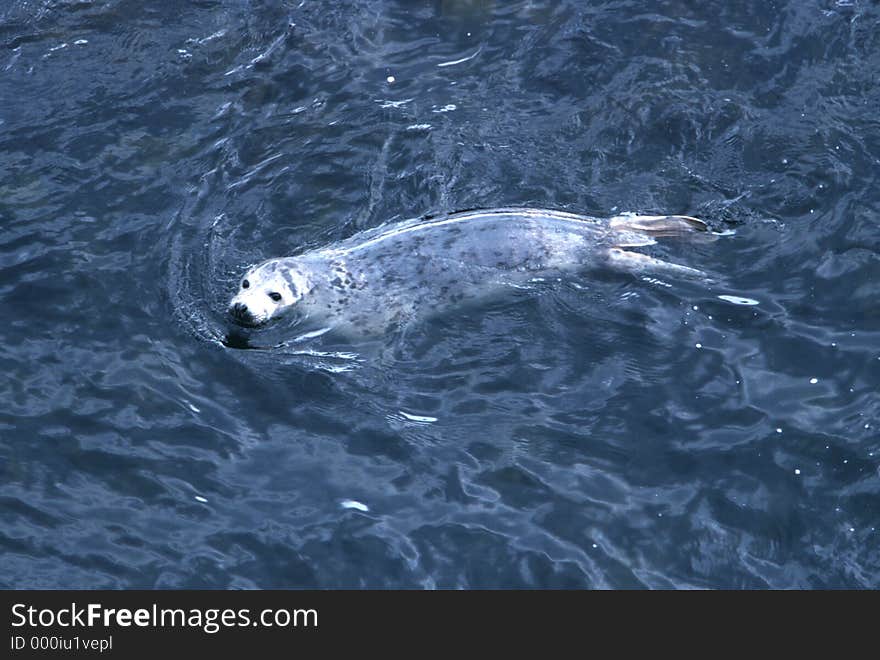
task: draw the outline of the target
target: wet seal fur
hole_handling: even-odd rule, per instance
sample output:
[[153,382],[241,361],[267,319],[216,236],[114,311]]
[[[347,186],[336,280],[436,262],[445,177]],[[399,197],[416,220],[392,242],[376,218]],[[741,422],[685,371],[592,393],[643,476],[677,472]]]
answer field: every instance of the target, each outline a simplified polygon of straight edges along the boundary
[[521,285],[535,278],[608,266],[633,272],[654,271],[689,277],[704,276],[699,270],[670,263],[626,249],[654,244],[657,238],[707,231],[706,223],[688,216],[654,216],[624,215],[601,219],[556,211],[524,208],[506,208],[458,213],[422,221],[405,221],[362,232],[337,244],[290,257],[271,259],[248,269],[229,305],[229,313],[238,324],[255,328],[293,307],[300,316],[316,320],[334,331],[351,336],[376,336],[389,331],[412,318],[480,299],[504,286]]

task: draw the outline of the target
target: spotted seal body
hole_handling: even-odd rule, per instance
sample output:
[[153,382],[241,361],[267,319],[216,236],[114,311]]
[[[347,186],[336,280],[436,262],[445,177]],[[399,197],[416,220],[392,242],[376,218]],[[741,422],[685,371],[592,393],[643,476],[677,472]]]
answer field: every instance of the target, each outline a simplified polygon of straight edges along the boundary
[[291,257],[271,259],[248,270],[228,308],[234,319],[244,325],[258,326],[293,306],[299,315],[313,319],[346,335],[380,335],[408,319],[481,299],[493,291],[546,275],[578,271],[605,264],[632,269],[665,267],[687,275],[700,272],[622,249],[653,244],[654,237],[706,229],[701,221],[685,216],[620,216],[606,220],[547,210],[513,208],[461,213],[426,221],[406,221],[363,232],[335,245]]

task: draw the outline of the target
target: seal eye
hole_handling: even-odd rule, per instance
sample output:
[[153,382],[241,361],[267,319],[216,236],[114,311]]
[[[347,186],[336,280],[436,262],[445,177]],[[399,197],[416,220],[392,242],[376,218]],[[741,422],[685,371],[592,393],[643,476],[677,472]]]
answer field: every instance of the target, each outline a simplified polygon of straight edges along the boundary
[[276,292],[272,292],[268,294],[271,299],[276,302],[279,302],[282,298],[281,294]]
[[242,283],[242,288],[245,289],[249,288],[250,284],[248,280],[246,278]]

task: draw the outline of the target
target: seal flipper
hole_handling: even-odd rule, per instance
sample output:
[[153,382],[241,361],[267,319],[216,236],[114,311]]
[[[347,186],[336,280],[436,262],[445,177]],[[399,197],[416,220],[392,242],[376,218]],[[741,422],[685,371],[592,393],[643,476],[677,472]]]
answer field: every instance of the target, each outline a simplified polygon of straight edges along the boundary
[[607,255],[609,265],[620,270],[633,273],[649,272],[658,273],[665,273],[697,279],[708,279],[707,274],[700,270],[668,262],[644,254],[628,251],[615,247],[608,250]]
[[666,273],[694,278],[707,278],[706,274],[700,270],[667,262],[656,258],[622,249],[622,248],[639,247],[655,244],[657,238],[702,234],[707,236],[708,228],[706,223],[692,216],[669,215],[647,216],[627,214],[610,218],[609,225],[612,231],[610,238],[613,246],[607,252],[608,263],[614,268],[630,272],[645,272]]
[[705,222],[691,216],[677,215],[646,216],[636,215],[622,215],[610,218],[609,225],[611,229],[624,232],[640,232],[652,237],[678,236],[694,232],[708,232],[708,226]]

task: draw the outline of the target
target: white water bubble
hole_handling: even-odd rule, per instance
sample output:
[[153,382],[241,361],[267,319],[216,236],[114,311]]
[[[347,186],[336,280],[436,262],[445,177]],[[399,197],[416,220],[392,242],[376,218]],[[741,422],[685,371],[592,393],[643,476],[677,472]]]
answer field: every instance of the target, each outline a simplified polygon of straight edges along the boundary
[[719,295],[718,298],[724,301],[734,304],[738,305],[751,306],[758,305],[759,301],[750,298],[728,295]]
[[398,411],[401,416],[410,421],[422,423],[433,423],[438,421],[438,418],[430,416],[418,415],[411,414],[401,410],[402,411]]
[[396,79],[393,75],[389,75],[386,79],[387,83],[392,84],[396,81]]
[[396,100],[376,99],[375,101],[380,104],[380,108],[384,109],[393,108],[399,108],[414,100],[413,98],[408,98],[401,100]]
[[347,499],[340,502],[340,506],[344,509],[352,509],[363,512],[368,512],[369,508],[367,505],[355,500]]
[[811,378],[810,381],[811,384],[816,384],[818,383],[818,379],[814,377],[815,378]]
[[471,55],[461,58],[454,60],[442,62],[437,64],[438,67],[447,67],[452,66],[466,62],[475,58],[480,53],[482,49],[480,47],[476,52]]

